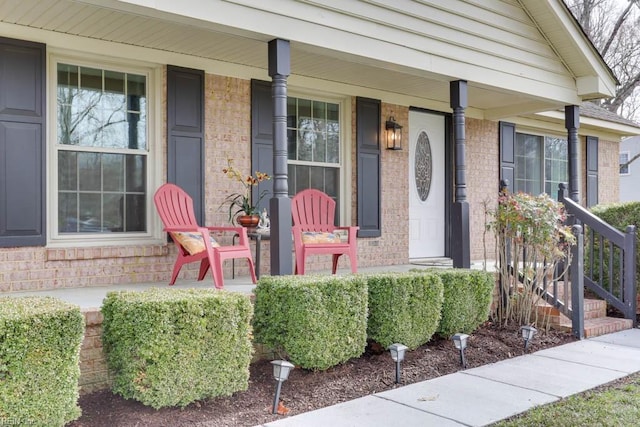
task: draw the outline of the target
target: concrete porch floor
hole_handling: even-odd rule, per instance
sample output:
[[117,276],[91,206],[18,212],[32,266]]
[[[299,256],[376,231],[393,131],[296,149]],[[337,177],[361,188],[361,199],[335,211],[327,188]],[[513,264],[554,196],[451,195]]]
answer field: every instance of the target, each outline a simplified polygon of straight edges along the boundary
[[[67,302],[78,305],[82,309],[99,309],[107,293],[111,291],[124,290],[140,291],[155,287],[169,287],[168,282],[131,283],[103,286],[76,288],[62,288],[51,290],[5,293],[0,296],[16,297],[33,296],[48,296],[55,297]],[[409,264],[358,268],[360,273],[390,272],[406,272],[411,269],[432,267],[451,268],[451,260],[439,258],[437,259],[424,259],[412,261]],[[233,278],[225,278],[224,289],[228,291],[251,294],[256,285],[252,284],[249,275]],[[203,281],[198,281],[194,279],[184,279],[178,278],[174,287],[178,289],[191,288],[214,288],[210,271]],[[483,269],[483,262],[472,262],[472,269]],[[350,269],[338,269],[337,275],[350,274]],[[488,270],[493,271],[494,266],[488,266]],[[328,272],[318,274],[328,274]]]

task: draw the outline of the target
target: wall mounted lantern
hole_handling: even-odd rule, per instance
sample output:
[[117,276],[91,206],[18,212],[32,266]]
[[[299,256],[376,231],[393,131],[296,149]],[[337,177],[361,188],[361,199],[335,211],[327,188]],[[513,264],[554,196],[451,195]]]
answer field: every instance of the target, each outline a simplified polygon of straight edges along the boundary
[[402,126],[398,124],[392,115],[386,123],[386,148],[390,150],[402,150]]
[[273,408],[272,413],[277,415],[277,411],[282,383],[287,380],[291,369],[293,369],[294,365],[287,361],[281,360],[276,360],[271,362],[273,365],[273,372],[274,378],[277,382],[276,390],[273,403]]
[[409,348],[403,344],[395,343],[389,346],[390,354],[393,360],[396,364],[395,381],[396,385],[400,383],[400,364],[404,359],[406,350]]
[[456,333],[452,338],[453,343],[454,341],[455,348],[459,350],[460,354],[460,362],[462,367],[466,369],[467,365],[464,353],[465,348],[467,347],[467,343],[469,335],[461,333]]

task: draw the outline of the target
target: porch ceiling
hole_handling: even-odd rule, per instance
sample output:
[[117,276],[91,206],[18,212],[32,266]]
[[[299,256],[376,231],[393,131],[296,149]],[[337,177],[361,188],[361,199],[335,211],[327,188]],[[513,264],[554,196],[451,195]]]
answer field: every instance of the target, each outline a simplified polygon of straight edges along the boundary
[[[200,20],[154,11],[152,16],[143,14],[143,9],[121,3],[118,10],[110,7],[114,2],[91,0],[0,0],[0,22],[37,29],[171,52],[244,66],[256,70],[255,76],[264,76],[268,66],[267,43],[274,36],[245,31]],[[365,95],[372,92],[404,95],[412,105],[449,107],[449,77],[414,68],[343,53],[301,43],[291,42],[291,67],[293,75],[345,84],[344,92],[351,95]],[[548,100],[535,98],[496,87],[486,87],[469,80],[469,108],[475,116],[496,119],[517,114],[548,110],[560,107]],[[46,43],[46,38],[36,40]]]

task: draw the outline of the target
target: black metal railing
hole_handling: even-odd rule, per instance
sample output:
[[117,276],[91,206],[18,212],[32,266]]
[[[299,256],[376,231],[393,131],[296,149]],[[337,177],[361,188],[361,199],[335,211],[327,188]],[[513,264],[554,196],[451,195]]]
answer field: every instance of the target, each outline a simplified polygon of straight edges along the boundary
[[[557,265],[553,275],[533,282],[514,264],[510,258],[500,259],[500,263],[506,263],[510,275],[517,275],[519,281],[536,292],[549,304],[556,308],[572,321],[572,334],[579,339],[584,338],[584,296],[585,288],[597,295],[621,313],[624,318],[631,319],[636,327],[636,230],[634,225],[627,226],[625,232],[621,232],[598,217],[568,197],[566,184],[559,184],[558,201],[564,204],[567,215],[567,225],[571,226],[576,242],[571,248],[569,257]],[[507,183],[501,181],[501,191],[505,191]],[[522,259],[526,259],[526,254],[522,254]]]
[[573,257],[572,263],[577,264],[570,270],[581,276],[576,282],[571,284],[572,292],[580,291],[586,288],[597,295],[621,313],[624,318],[632,320],[636,327],[636,249],[636,227],[632,225],[627,226],[625,232],[621,232],[598,217],[568,197],[566,185],[561,183],[557,199],[564,204],[569,217],[570,224],[580,225],[583,229],[583,243],[576,245],[576,250],[583,253]]

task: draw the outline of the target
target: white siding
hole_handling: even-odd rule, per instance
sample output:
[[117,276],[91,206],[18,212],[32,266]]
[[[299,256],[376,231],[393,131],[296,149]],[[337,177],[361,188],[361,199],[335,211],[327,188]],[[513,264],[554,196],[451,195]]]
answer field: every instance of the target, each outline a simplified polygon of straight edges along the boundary
[[[638,159],[629,165],[629,175],[620,175],[620,201],[640,201],[640,159]],[[620,152],[629,152],[629,159],[640,153],[640,136],[623,139],[620,145]]]

